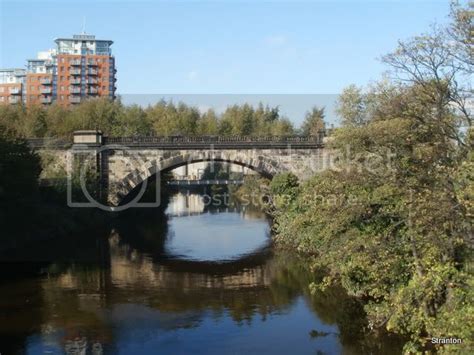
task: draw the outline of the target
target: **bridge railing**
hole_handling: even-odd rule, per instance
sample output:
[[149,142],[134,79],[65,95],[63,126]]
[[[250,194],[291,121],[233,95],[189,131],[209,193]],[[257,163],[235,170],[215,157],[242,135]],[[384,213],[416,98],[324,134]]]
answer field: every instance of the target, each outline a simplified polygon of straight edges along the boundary
[[268,143],[269,145],[276,144],[312,144],[322,144],[324,135],[318,136],[148,136],[126,137],[104,137],[104,144],[145,145],[184,145],[193,144],[206,145],[239,144],[258,143],[263,144]]
[[34,149],[41,148],[68,148],[72,145],[72,141],[69,141],[64,139],[45,137],[47,138],[29,138],[26,140],[29,146]]
[[240,185],[244,183],[243,179],[238,180],[236,179],[202,179],[198,180],[172,180],[167,182],[167,185],[176,186],[185,186],[206,185]]
[[[147,146],[168,148],[181,147],[208,147],[212,146],[221,147],[276,147],[299,146],[306,147],[321,146],[326,132],[322,131],[317,135],[313,136],[181,136],[177,135],[173,136],[142,136],[120,137],[113,137],[103,136],[100,144],[113,144],[137,147],[147,147]],[[31,138],[27,140],[29,144],[33,149],[46,148],[68,148],[72,145],[72,141],[55,138]]]

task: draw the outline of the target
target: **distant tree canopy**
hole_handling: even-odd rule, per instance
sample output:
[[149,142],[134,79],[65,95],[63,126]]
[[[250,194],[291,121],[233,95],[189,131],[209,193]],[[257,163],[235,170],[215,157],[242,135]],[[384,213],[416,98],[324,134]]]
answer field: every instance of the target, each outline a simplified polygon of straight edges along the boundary
[[325,124],[324,120],[325,116],[325,107],[320,108],[315,105],[310,111],[306,113],[304,122],[303,123],[301,129],[303,135],[313,135],[315,136],[319,134],[319,132],[325,129]]
[[[259,104],[256,108],[248,104],[229,106],[221,115],[210,109],[202,114],[197,108],[185,104],[162,100],[145,108],[137,105],[123,105],[120,100],[112,101],[105,99],[92,99],[75,106],[65,107],[54,104],[48,107],[38,106],[25,107],[20,105],[14,106],[0,105],[0,123],[7,134],[19,137],[69,137],[74,130],[91,129],[99,129],[111,136],[156,135],[236,135],[275,136],[294,135],[296,130],[292,123],[286,118],[280,115],[278,107],[270,107]],[[314,123],[314,118],[305,129],[306,134],[311,134],[324,125],[321,121]],[[323,119],[323,109],[317,119]]]

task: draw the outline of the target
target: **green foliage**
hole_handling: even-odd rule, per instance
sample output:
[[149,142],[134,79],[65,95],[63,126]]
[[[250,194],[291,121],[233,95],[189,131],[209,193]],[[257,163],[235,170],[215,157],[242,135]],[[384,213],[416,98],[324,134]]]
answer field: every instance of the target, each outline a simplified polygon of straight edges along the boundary
[[24,107],[20,105],[0,105],[0,122],[10,136],[31,137],[59,137],[70,138],[75,130],[92,129],[98,129],[111,136],[160,135],[158,136],[177,135],[227,135],[280,136],[293,135],[295,130],[291,122],[286,118],[279,116],[278,108],[264,107],[261,103],[256,109],[248,104],[230,106],[220,115],[211,109],[201,114],[197,108],[181,103],[176,104],[171,101],[162,100],[144,109],[138,105],[124,106],[120,100],[112,101],[100,98],[87,100],[78,105],[67,107],[55,104],[47,107],[37,106]]
[[292,201],[297,196],[299,184],[298,178],[294,174],[290,173],[282,173],[273,177],[270,184],[270,192],[273,198],[273,202],[276,207],[282,207],[286,205]]
[[230,175],[229,172],[229,168],[227,164],[225,164],[218,162],[209,162],[211,163],[207,164],[203,172],[201,179],[205,180],[220,179],[229,179]]
[[0,202],[2,209],[7,210],[10,203],[16,205],[26,203],[37,193],[37,180],[41,171],[40,158],[35,154],[31,152],[29,146],[24,140],[11,138],[7,137],[4,130],[0,125]]
[[[466,73],[464,58],[452,42],[452,37],[436,31],[432,36],[423,36],[401,44],[398,50],[386,58],[403,80],[377,84],[364,93],[355,87],[348,88],[340,99],[339,112],[345,124],[333,135],[332,147],[339,155],[336,166],[303,184],[294,199],[275,212],[276,241],[279,245],[314,256],[313,267],[328,269],[328,275],[312,289],[322,289],[332,283],[339,283],[352,295],[365,299],[369,324],[373,329],[382,327],[407,337],[405,353],[432,351],[443,353],[469,353],[473,346],[474,324],[472,257],[473,178],[474,174],[472,130],[461,127],[471,122],[470,113],[463,109],[461,98],[466,92],[459,77]],[[431,344],[431,337],[451,337],[463,339],[463,344],[447,346]]]
[[270,186],[270,190],[272,194],[278,195],[293,194],[298,186],[298,178],[294,174],[290,173],[282,173],[275,176],[272,180]]
[[243,204],[252,206],[256,207],[260,210],[267,211],[271,208],[269,188],[269,180],[259,175],[245,175],[243,184],[237,187],[230,187],[230,191],[234,197]]
[[343,126],[360,126],[366,123],[367,117],[366,115],[367,97],[363,94],[362,89],[354,85],[350,85],[344,89],[339,97],[336,112],[341,118],[341,122]]
[[15,243],[18,236],[32,223],[31,216],[34,205],[38,197],[38,191],[37,180],[41,170],[39,157],[30,151],[28,144],[22,139],[9,138],[1,125],[0,128],[0,228],[2,232],[0,240],[0,247],[9,246]]
[[325,125],[324,118],[325,118],[324,107],[319,109],[316,105],[310,111],[306,113],[305,119],[303,123],[301,128],[303,135],[312,136],[318,136],[319,133],[325,129]]

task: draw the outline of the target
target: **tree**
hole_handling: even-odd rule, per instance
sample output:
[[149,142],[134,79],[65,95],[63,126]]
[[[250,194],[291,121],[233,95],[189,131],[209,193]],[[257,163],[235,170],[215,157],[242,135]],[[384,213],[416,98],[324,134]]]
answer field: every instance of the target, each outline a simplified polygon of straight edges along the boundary
[[469,101],[473,95],[472,80],[473,70],[473,46],[469,12],[468,8],[462,7],[455,1],[452,6],[451,16],[452,22],[449,28],[433,27],[432,33],[417,36],[407,41],[400,41],[397,50],[383,57],[383,61],[389,65],[396,81],[401,84],[411,83],[422,86],[430,84],[432,90],[427,90],[427,94],[431,95],[432,100],[439,103],[441,108],[447,100],[457,111],[457,119],[450,127],[446,127],[449,137],[456,140],[459,144],[464,145],[463,131],[459,127],[472,127],[472,112],[468,109]]
[[210,109],[205,113],[204,113],[198,123],[197,130],[197,134],[202,135],[217,135],[219,132],[219,123],[218,118],[214,110]]
[[267,134],[275,136],[290,136],[295,134],[295,129],[292,123],[289,119],[285,118],[282,118],[276,121],[277,122],[272,123],[270,131]]
[[243,106],[235,105],[231,106],[227,108],[223,114],[221,119],[222,127],[224,128],[225,134],[229,133],[233,135],[251,135],[254,131],[254,109],[248,104],[241,105]]
[[325,107],[320,108],[315,105],[310,111],[306,113],[304,121],[301,128],[303,134],[306,135],[318,136],[325,128],[325,124],[324,120],[325,116]]
[[[473,276],[470,270],[474,233],[472,225],[472,127],[464,128],[471,120],[469,111],[464,110],[458,98],[466,98],[466,85],[461,85],[467,69],[462,68],[466,61],[455,63],[462,55],[445,30],[435,29],[433,33],[400,43],[399,48],[385,59],[397,75],[393,81],[378,84],[363,95],[352,89],[343,114],[350,122],[335,131],[331,148],[345,154],[337,163],[337,168],[314,177],[301,186],[295,198],[276,213],[277,242],[314,257],[312,267],[328,270],[328,276],[320,283],[311,286],[314,290],[335,282],[339,283],[352,295],[367,300],[366,310],[371,327],[382,327],[409,337],[404,352],[413,353],[434,350],[441,352],[469,352],[474,338]],[[431,344],[430,338],[440,336],[468,339],[454,349]],[[358,119],[360,111],[364,118],[362,126]]]
[[274,176],[270,183],[270,191],[273,197],[274,203],[277,207],[282,207],[286,205],[294,199],[297,195],[299,184],[298,178],[294,174],[290,173],[282,173]]
[[117,124],[111,128],[110,134],[114,136],[126,136],[145,135],[149,135],[152,131],[152,126],[144,110],[140,106],[136,105],[132,105],[127,107],[123,106],[118,110],[116,120]]
[[343,126],[360,126],[364,125],[367,121],[365,97],[363,94],[361,89],[354,85],[350,85],[344,89],[338,99],[336,113],[341,117]]
[[[37,199],[38,185],[38,178],[41,171],[40,160],[36,154],[32,153],[26,141],[8,136],[4,127],[0,125],[0,224],[4,237],[16,236],[22,229],[25,225],[24,223],[32,214],[33,205]],[[0,245],[8,241],[2,238]]]

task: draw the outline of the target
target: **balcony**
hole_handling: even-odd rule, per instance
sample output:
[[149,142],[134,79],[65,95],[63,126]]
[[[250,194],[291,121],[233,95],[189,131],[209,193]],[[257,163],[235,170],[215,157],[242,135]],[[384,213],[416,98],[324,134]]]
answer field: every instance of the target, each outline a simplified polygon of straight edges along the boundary
[[96,67],[98,65],[96,61],[92,60],[89,60],[87,63],[88,66],[92,67]]
[[98,84],[98,80],[94,78],[88,78],[87,83],[89,85],[94,85]]
[[70,72],[71,75],[81,75],[81,70],[79,69],[71,69]]
[[40,102],[43,104],[51,104],[52,102],[52,98],[50,97],[46,97],[44,98],[40,98]]
[[81,101],[81,97],[71,96],[69,98],[69,102],[75,104],[80,103]]
[[70,79],[70,84],[73,85],[80,85],[81,83],[81,79],[77,78],[74,78]]
[[81,89],[82,88],[78,87],[71,86],[69,89],[70,93],[76,94],[80,94],[81,93]]
[[89,69],[88,71],[88,75],[98,75],[98,71],[95,69]]
[[75,59],[71,61],[70,64],[72,66],[80,66],[81,64],[81,60],[79,59]]
[[40,93],[43,94],[50,94],[52,93],[52,89],[50,88],[40,88]]
[[98,93],[98,89],[96,88],[91,87],[90,89],[89,87],[88,94],[93,95],[97,95]]
[[51,78],[41,78],[40,81],[41,84],[44,85],[51,85],[52,83],[52,82]]
[[11,95],[19,95],[23,92],[21,92],[21,88],[15,87],[14,88],[10,88],[10,90],[9,91]]

